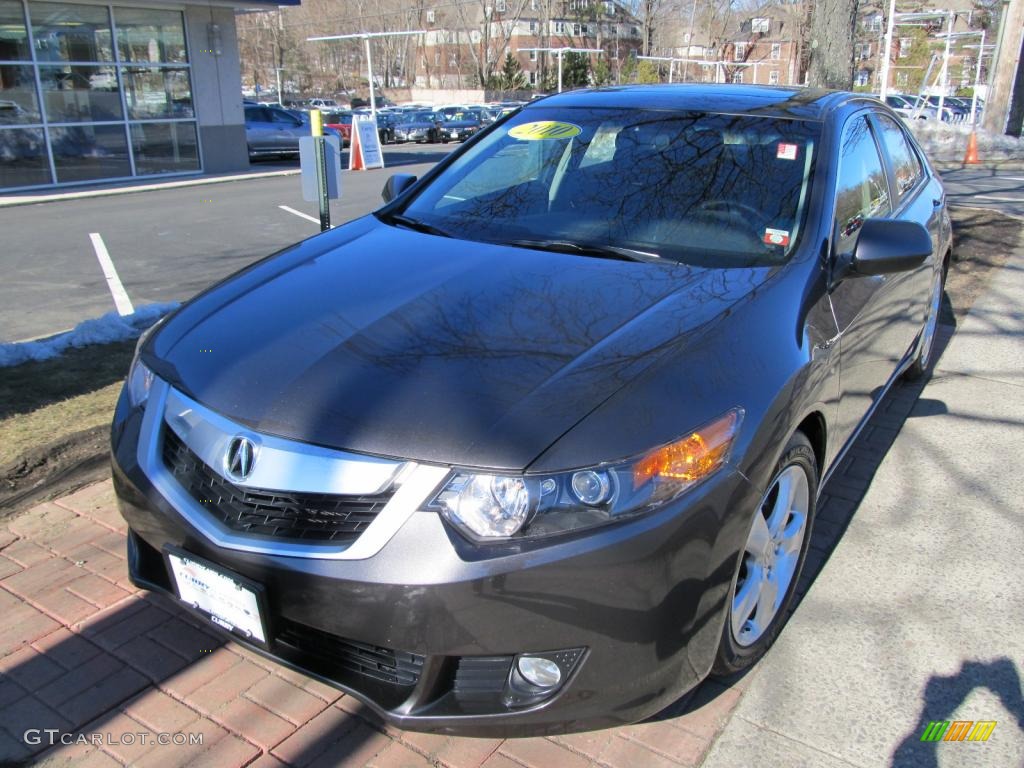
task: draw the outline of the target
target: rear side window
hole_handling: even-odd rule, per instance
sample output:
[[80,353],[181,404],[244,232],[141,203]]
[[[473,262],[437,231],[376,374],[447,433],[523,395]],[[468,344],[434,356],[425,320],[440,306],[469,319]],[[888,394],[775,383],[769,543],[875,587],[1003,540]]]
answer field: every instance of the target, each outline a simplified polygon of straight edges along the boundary
[[907,139],[902,128],[887,116],[878,114],[877,118],[881,131],[881,139],[892,162],[896,184],[896,189],[900,197],[915,188],[923,177],[923,169],[919,159]]
[[888,216],[892,210],[886,178],[876,144],[866,117],[858,116],[846,124],[840,149],[839,178],[836,193],[836,251],[841,252],[851,252],[864,221],[869,218]]

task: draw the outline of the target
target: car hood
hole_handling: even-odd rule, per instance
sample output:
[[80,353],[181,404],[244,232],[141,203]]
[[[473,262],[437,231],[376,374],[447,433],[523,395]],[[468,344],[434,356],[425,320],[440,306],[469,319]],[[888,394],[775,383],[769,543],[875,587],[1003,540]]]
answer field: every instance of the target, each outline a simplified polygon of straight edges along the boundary
[[702,334],[768,276],[765,269],[709,270],[695,267],[615,261],[432,236],[390,226],[368,216],[295,247],[220,284],[180,309],[144,347],[144,360],[173,385],[218,412],[255,430],[340,449],[438,463],[517,470],[525,467],[581,419],[656,362]]

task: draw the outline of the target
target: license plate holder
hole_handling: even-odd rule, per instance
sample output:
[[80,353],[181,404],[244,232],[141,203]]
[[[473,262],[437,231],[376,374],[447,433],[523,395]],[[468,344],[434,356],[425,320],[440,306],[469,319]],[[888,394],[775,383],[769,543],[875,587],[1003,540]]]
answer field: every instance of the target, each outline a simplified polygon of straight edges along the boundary
[[258,583],[177,547],[166,546],[163,552],[177,599],[215,624],[246,641],[269,649],[265,587]]

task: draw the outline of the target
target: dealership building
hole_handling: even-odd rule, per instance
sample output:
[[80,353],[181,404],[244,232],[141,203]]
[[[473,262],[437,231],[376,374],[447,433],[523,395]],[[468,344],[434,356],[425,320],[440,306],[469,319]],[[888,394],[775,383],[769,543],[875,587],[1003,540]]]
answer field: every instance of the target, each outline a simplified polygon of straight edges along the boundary
[[[148,0],[140,3],[48,2],[32,0],[0,0],[0,191],[73,185],[133,178],[233,171],[248,169],[234,3],[222,2],[199,5]],[[259,0],[244,0],[245,7],[261,6]],[[298,4],[275,0],[264,5]]]

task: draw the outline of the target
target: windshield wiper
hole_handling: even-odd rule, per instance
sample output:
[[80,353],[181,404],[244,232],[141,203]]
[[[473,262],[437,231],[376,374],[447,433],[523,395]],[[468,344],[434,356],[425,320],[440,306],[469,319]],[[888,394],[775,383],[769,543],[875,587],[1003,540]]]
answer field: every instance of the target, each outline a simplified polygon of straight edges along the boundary
[[422,221],[400,214],[392,214],[386,217],[386,221],[417,231],[443,237],[452,237],[452,235],[440,228]]
[[519,239],[509,241],[505,244],[540,250],[584,255],[617,260],[641,262],[661,261],[659,254],[624,247],[601,244],[559,240],[540,240]]

